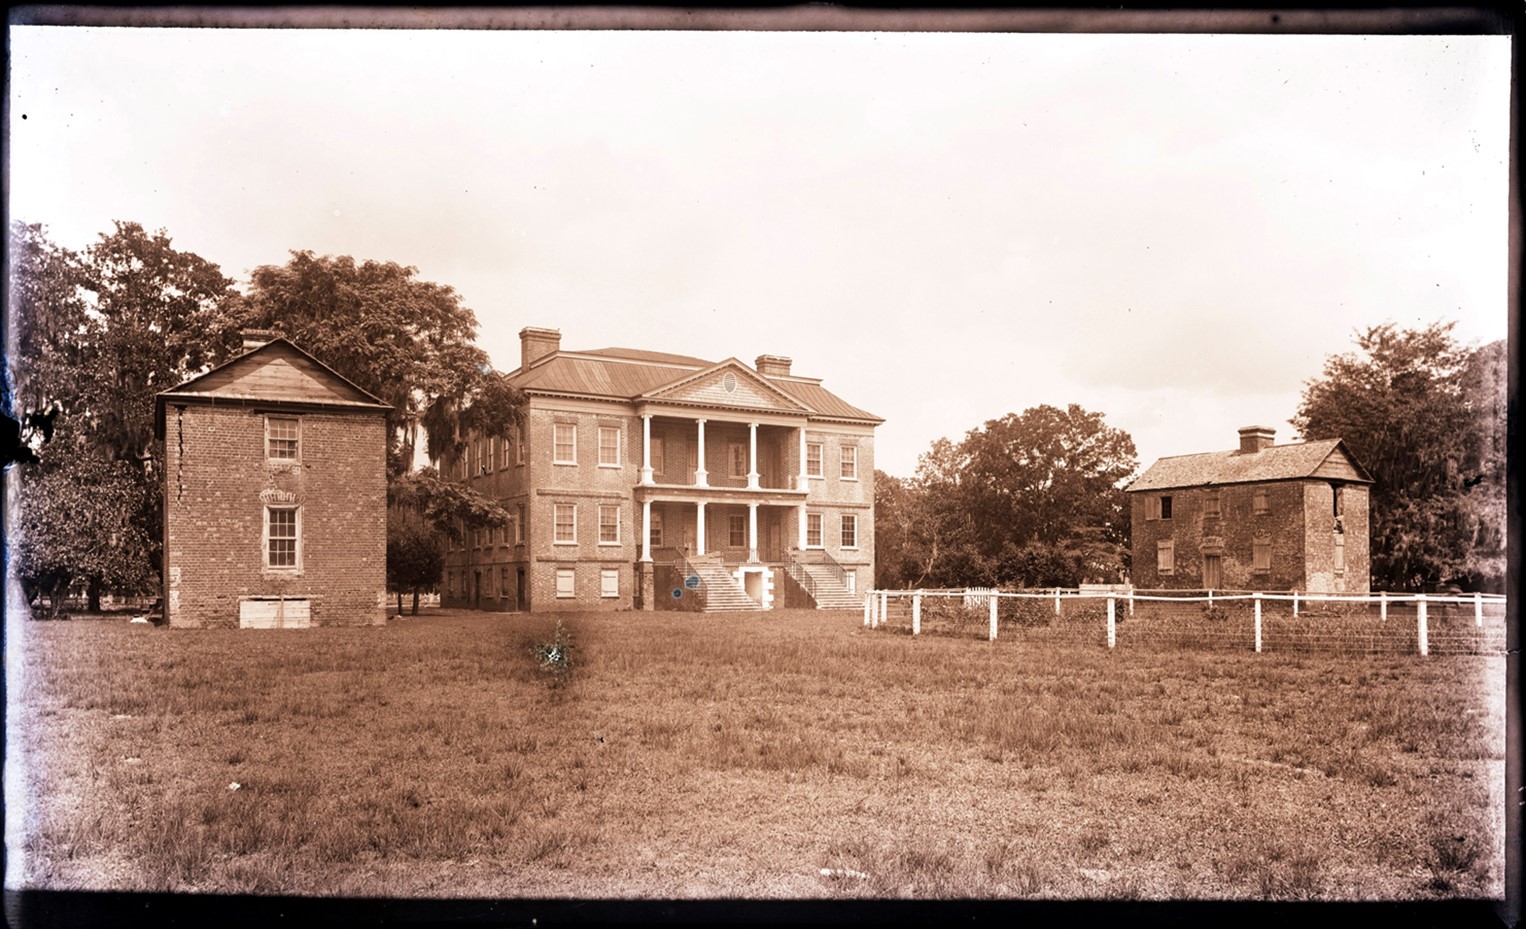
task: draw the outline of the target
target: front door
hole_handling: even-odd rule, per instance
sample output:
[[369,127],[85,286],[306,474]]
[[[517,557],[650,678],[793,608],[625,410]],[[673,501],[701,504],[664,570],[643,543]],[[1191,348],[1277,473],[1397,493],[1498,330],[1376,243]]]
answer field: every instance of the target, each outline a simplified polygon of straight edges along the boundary
[[1204,555],[1204,573],[1203,582],[1206,589],[1213,590],[1222,588],[1222,571],[1221,556],[1216,554]]

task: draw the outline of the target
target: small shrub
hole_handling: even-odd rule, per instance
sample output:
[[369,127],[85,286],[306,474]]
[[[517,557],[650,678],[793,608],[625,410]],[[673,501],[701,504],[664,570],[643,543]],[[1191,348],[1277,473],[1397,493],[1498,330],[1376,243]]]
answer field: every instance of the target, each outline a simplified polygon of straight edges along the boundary
[[532,649],[532,653],[538,662],[541,670],[552,675],[552,686],[559,687],[567,682],[573,667],[572,651],[574,646],[563,624],[559,619],[556,625],[552,643],[535,644]]

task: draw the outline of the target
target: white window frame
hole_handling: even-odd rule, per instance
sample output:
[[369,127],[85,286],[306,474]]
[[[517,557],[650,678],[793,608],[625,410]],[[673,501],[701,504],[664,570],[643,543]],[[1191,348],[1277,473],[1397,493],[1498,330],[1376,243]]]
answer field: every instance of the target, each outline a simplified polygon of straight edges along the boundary
[[663,546],[663,521],[661,511],[655,509],[650,511],[651,522],[647,528],[648,536],[648,543],[651,548],[659,548]]
[[[262,551],[262,561],[265,571],[285,573],[300,573],[303,561],[302,528],[302,507],[298,505],[264,505],[263,510]],[[293,563],[289,565],[275,565],[271,563],[271,511],[291,512],[294,514],[292,539],[294,542]]]
[[[727,471],[729,478],[746,478],[748,474],[748,465],[749,455],[747,442],[727,442],[728,466]],[[740,449],[740,456],[737,454]]]
[[[577,505],[570,503],[553,503],[553,545],[577,545]],[[571,539],[561,537],[562,522],[559,517],[563,508],[569,509],[571,513]]]
[[[265,419],[265,450],[267,461],[279,464],[294,464],[301,462],[302,440],[301,417],[273,414],[266,414]],[[289,422],[293,424],[295,429],[295,437],[289,438],[283,436],[279,439],[272,439],[272,425],[277,422],[285,423]],[[292,456],[277,456],[272,454],[271,441],[291,441],[295,443]]]
[[[824,518],[822,513],[809,511],[806,515],[806,549],[824,549]],[[812,540],[813,533],[816,540],[813,544]]]
[[1157,540],[1157,573],[1161,575],[1169,575],[1174,574],[1174,540]]
[[[598,426],[599,447],[598,452],[598,467],[605,468],[619,468],[621,464],[621,455],[623,440],[623,431],[619,427],[605,426]],[[613,433],[614,440],[613,447],[613,461],[605,461],[606,450],[605,439],[608,433]]]
[[664,454],[664,439],[660,436],[651,436],[648,453],[653,473],[665,475]]
[[573,567],[556,568],[555,580],[556,580],[555,593],[556,599],[568,599],[576,597],[576,573]]
[[824,447],[822,442],[806,442],[806,473],[808,478],[824,479]]
[[524,465],[525,461],[525,427],[522,425],[515,428],[515,466]]
[[[840,530],[840,549],[853,550],[858,549],[858,519],[857,514],[842,514]],[[851,543],[849,540],[851,526]]]
[[[577,465],[577,424],[569,422],[553,422],[553,464],[562,465]],[[561,452],[563,445],[568,445],[571,450],[571,457],[566,459],[557,457]],[[570,430],[570,442],[566,443],[561,441],[561,433],[563,429]]]
[[840,450],[840,480],[847,481],[858,481],[857,460],[857,446],[851,445],[843,445]]
[[620,573],[619,569],[600,568],[600,596],[604,599],[620,597],[619,580]]
[[[599,518],[599,531],[598,544],[604,546],[618,546],[621,542],[621,523],[622,507],[617,504],[600,504],[598,508]],[[614,516],[613,528],[614,532],[614,539],[605,539],[605,517],[608,512],[613,512]]]
[[522,503],[516,505],[514,541],[516,545],[524,544],[525,540],[526,524],[526,505]]
[[[747,533],[746,514],[728,514],[728,548],[747,548]],[[736,535],[740,531],[741,540],[736,542]],[[740,530],[736,526],[740,519]]]

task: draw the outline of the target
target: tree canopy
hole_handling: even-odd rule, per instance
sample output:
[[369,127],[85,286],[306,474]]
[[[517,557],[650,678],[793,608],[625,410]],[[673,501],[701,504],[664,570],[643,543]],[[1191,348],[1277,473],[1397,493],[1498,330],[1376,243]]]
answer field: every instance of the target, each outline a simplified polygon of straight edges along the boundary
[[260,266],[252,272],[248,294],[237,303],[236,314],[243,326],[273,330],[299,344],[359,386],[392,405],[393,448],[389,467],[394,476],[408,472],[422,430],[430,458],[443,459],[459,454],[468,435],[507,437],[522,417],[523,396],[491,368],[487,354],[475,344],[477,318],[451,287],[418,279],[416,268],[391,262],[359,261],[347,256],[317,256],[309,251],[293,251],[285,266]]
[[155,394],[203,370],[228,350],[230,322],[225,310],[233,285],[214,264],[175,247],[163,229],[151,234],[137,223],[120,222],[80,254],[51,243],[42,225],[11,225],[11,276],[15,338],[6,371],[14,386],[13,411],[45,424],[45,436],[28,436],[40,449],[35,463],[20,466],[25,487],[18,516],[26,537],[17,550],[24,583],[33,591],[84,582],[92,588],[145,589],[162,566],[162,454],[156,447],[153,429]]
[[1305,439],[1341,438],[1375,478],[1371,493],[1372,577],[1374,586],[1399,590],[1431,589],[1448,582],[1493,589],[1503,585],[1506,409],[1503,341],[1475,350],[1459,344],[1452,334],[1453,322],[1407,330],[1389,322],[1356,333],[1356,350],[1329,357],[1320,376],[1307,382],[1293,424]]
[[1128,510],[1121,485],[1137,468],[1137,455],[1130,435],[1106,424],[1104,417],[1072,403],[1064,409],[1044,405],[989,421],[969,431],[959,444],[940,438],[921,456],[915,478],[905,479],[876,476],[877,583],[883,586],[955,586],[1001,584],[1020,586],[1072,586],[1084,580],[1114,580],[1127,564]]

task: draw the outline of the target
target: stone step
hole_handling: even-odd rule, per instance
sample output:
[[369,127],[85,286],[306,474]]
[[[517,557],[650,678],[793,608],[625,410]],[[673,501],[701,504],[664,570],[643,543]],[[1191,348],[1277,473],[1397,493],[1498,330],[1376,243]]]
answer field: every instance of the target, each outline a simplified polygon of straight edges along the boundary
[[848,590],[846,586],[837,579],[835,572],[824,565],[801,565],[814,583],[816,609],[858,609],[862,607],[862,596]]
[[704,594],[705,611],[710,612],[733,611],[752,611],[763,610],[762,606],[750,597],[739,587],[734,578],[722,565],[698,563],[692,565],[694,573],[699,576]]

